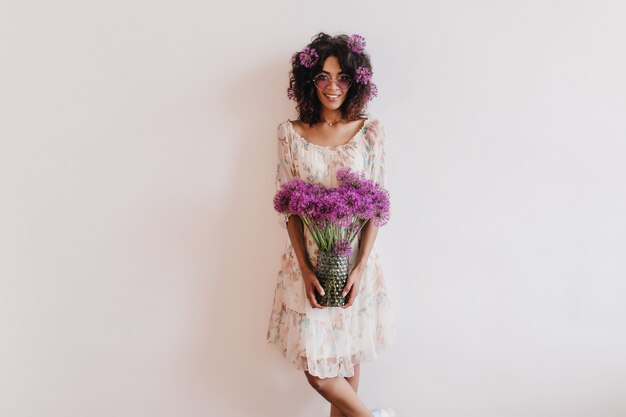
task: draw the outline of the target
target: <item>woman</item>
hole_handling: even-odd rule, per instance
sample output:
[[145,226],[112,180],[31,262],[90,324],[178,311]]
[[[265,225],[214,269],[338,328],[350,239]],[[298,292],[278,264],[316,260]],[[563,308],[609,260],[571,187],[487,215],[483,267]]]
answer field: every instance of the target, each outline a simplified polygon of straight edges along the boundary
[[[369,411],[357,394],[361,363],[375,360],[380,349],[390,346],[395,338],[392,312],[375,243],[378,229],[370,220],[352,243],[353,248],[349,261],[349,275],[343,294],[348,297],[344,307],[323,307],[316,301],[315,292],[324,293],[314,272],[317,256],[316,244],[299,217],[280,214],[280,223],[289,233],[282,259],[267,336],[269,342],[275,344],[290,363],[303,370],[308,381],[330,404],[330,417],[381,417],[396,416],[392,409],[378,409]],[[337,185],[336,170],[347,166],[384,187],[385,175],[384,129],[379,120],[365,117],[364,110],[368,101],[377,95],[376,85],[371,81],[372,72],[370,58],[364,49],[366,40],[359,35],[341,35],[333,37],[320,32],[307,47],[293,55],[288,96],[297,102],[298,120],[287,120],[278,126],[278,156],[276,178],[276,189],[295,177],[329,186]]]

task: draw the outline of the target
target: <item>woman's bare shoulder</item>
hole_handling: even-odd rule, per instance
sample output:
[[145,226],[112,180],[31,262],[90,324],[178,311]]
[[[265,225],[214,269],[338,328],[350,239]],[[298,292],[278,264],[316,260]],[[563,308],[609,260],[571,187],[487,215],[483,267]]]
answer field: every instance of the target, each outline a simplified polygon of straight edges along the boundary
[[299,119],[295,119],[297,120],[290,120],[286,121],[288,122],[295,133],[300,136],[307,136],[307,133],[310,132],[311,126],[308,124]]

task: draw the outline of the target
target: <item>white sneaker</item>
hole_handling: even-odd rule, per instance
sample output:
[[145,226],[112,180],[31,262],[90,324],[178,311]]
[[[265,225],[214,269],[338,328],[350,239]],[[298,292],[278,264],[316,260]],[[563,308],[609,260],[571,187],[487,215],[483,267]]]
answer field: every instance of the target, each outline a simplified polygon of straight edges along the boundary
[[374,417],[396,417],[396,414],[394,410],[390,408],[378,409],[379,408],[371,410],[370,411]]

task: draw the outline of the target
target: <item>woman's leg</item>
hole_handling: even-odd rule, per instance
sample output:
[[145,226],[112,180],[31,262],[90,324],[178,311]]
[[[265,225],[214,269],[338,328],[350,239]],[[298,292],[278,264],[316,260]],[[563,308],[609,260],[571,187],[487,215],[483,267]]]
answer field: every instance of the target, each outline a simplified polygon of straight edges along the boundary
[[[345,378],[348,382],[355,392],[358,392],[359,379],[360,371],[360,364],[356,364],[354,367],[354,376]],[[331,403],[330,417],[344,417],[344,413]]]
[[350,417],[372,417],[367,408],[357,394],[354,389],[346,379],[342,377],[327,378],[323,379],[312,375],[304,371],[308,381],[313,388],[328,401],[341,411],[343,416]]

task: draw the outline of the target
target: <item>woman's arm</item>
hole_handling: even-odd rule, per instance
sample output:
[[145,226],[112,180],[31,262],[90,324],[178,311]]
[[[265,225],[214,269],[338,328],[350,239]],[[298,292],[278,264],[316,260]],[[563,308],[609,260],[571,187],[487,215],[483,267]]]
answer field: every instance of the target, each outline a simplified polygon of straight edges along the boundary
[[325,308],[317,302],[314,292],[315,288],[320,295],[324,295],[324,291],[319,281],[316,276],[307,254],[304,233],[304,224],[298,215],[291,215],[288,220],[287,227],[289,237],[297,259],[301,271],[305,286],[306,295],[310,303],[313,308]]

